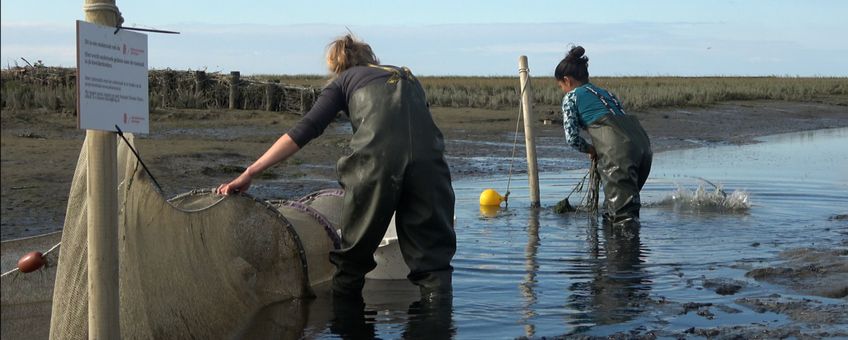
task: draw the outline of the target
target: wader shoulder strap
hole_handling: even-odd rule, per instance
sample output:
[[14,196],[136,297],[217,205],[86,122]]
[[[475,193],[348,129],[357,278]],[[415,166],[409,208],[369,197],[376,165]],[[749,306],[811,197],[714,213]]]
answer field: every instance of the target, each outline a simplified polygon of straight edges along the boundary
[[[609,110],[612,115],[616,115],[617,113],[615,111],[603,96],[598,93],[592,86],[586,86],[587,90],[599,98],[603,105]],[[616,107],[623,114],[627,114],[620,103],[614,95],[610,93],[611,98]]]
[[384,70],[388,72],[392,73],[392,75],[387,82],[387,83],[391,84],[395,84],[402,78],[410,80],[416,80],[410,69],[406,67],[401,67],[401,70],[387,66],[371,64],[367,64],[367,66]]

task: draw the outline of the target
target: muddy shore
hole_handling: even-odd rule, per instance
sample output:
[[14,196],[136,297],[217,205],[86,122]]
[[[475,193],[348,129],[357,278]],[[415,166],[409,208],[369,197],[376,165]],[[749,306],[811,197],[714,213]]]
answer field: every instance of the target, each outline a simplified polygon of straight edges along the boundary
[[[151,134],[137,136],[137,145],[144,160],[169,197],[194,189],[214,187],[238,174],[299,119],[300,115],[260,111],[161,110],[151,113]],[[75,127],[75,116],[65,113],[4,111],[0,117],[2,132],[2,240],[40,234],[61,229],[70,184],[85,133]],[[639,117],[651,137],[655,152],[714,145],[752,143],[756,137],[778,133],[848,126],[848,105],[770,101],[743,101],[725,103],[703,108],[671,108],[632,113]],[[507,161],[512,153],[517,115],[516,110],[460,109],[435,107],[433,114],[446,139],[448,160],[454,179],[507,173]],[[264,199],[296,198],[319,189],[336,186],[335,161],[346,153],[350,130],[348,122],[341,117],[329,127],[321,137],[313,141],[286,163],[270,169],[254,182],[250,193]],[[565,146],[558,107],[535,107],[539,120],[536,125],[540,172],[587,166],[586,157]],[[525,172],[523,145],[517,145],[516,172]]]

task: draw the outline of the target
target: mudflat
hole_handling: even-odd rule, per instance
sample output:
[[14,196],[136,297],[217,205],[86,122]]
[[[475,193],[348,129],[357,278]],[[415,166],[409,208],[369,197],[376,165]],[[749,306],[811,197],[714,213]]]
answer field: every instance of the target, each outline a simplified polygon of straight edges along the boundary
[[[198,188],[211,188],[236,176],[300,119],[298,114],[242,110],[178,110],[160,109],[151,113],[151,134],[136,136],[136,144],[142,157],[168,197]],[[76,128],[76,117],[66,113],[3,110],[0,119],[2,127],[2,191],[2,240],[41,234],[62,229],[71,180],[86,132]],[[780,133],[848,126],[848,105],[841,103],[766,101],[724,102],[706,107],[654,109],[630,113],[637,115],[651,138],[655,152],[720,144],[740,144],[754,142],[755,137]],[[433,107],[432,113],[447,142],[447,155],[454,179],[505,173],[504,163],[491,158],[511,157],[518,111]],[[251,194],[264,199],[283,199],[300,197],[315,190],[337,186],[335,168],[336,160],[347,153],[350,128],[344,117],[339,117],[319,138],[314,140],[288,161],[270,169],[253,183]],[[540,164],[540,172],[585,166],[586,156],[566,148],[559,109],[551,106],[536,106],[536,126],[538,157],[553,160]],[[523,146],[519,145],[516,161],[523,162]]]

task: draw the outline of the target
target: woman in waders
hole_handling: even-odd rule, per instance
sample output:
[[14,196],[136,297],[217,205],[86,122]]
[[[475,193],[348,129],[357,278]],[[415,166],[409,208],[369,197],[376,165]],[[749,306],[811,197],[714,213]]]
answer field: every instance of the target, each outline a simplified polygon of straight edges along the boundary
[[[600,178],[603,183],[605,200],[605,220],[616,225],[639,225],[640,191],[649,175],[652,159],[652,153],[649,138],[636,118],[626,114],[619,101],[612,93],[589,82],[588,61],[583,47],[577,46],[572,48],[555,69],[555,76],[560,87],[565,94],[562,106],[564,118],[564,127],[567,143],[576,150],[588,154],[593,161],[597,161]],[[593,144],[587,143],[580,135],[581,128],[586,130]]]
[[456,239],[452,224],[455,198],[448,165],[445,160],[443,136],[432,119],[422,86],[407,68],[380,65],[370,46],[347,35],[332,42],[328,48],[326,61],[333,78],[324,88],[311,110],[290,130],[276,141],[264,154],[233,181],[220,185],[217,190],[220,195],[246,191],[254,177],[266,169],[289,158],[314,138],[320,135],[341,110],[349,116],[353,133],[350,143],[351,154],[340,159],[337,164],[339,182],[345,192],[342,216],[342,247],[331,252],[330,260],[337,268],[331,285],[335,297],[360,299],[366,273],[375,268],[373,254],[381,241],[395,212],[400,249],[410,270],[407,278],[419,287],[423,296],[450,293],[452,267],[450,263],[456,248]]

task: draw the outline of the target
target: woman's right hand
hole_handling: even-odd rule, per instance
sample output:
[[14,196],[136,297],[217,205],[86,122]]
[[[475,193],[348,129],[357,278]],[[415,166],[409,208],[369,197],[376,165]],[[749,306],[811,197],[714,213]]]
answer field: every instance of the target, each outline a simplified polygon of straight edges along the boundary
[[229,195],[235,193],[242,192],[246,192],[250,186],[252,180],[252,176],[245,171],[240,176],[228,183],[221,184],[216,190],[217,194],[222,195]]
[[595,146],[590,145],[588,151],[589,156],[591,161],[597,161],[597,153],[595,148],[593,147]]
[[284,134],[256,161],[243,172],[240,176],[228,183],[222,184],[217,188],[216,193],[223,195],[227,195],[240,192],[246,192],[250,186],[253,177],[261,173],[269,167],[286,159],[293,154],[297,152],[300,148],[288,134]]

